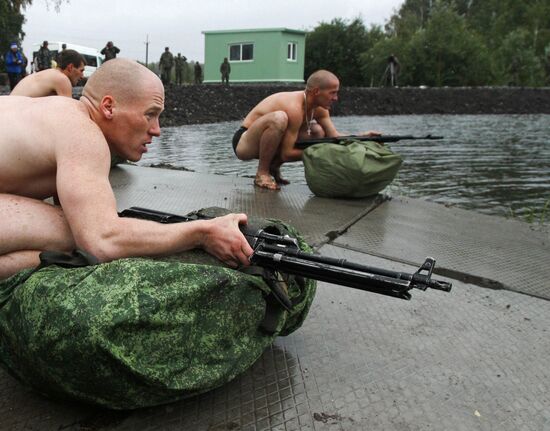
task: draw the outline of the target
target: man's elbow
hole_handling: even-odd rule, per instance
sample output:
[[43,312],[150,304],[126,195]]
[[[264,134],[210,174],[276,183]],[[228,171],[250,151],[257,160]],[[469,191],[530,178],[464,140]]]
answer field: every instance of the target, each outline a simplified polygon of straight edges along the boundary
[[79,237],[75,236],[76,247],[83,250],[97,258],[101,262],[108,262],[120,258],[125,257],[121,251],[121,247],[117,247],[114,232],[103,232],[105,233],[93,235],[86,234]]

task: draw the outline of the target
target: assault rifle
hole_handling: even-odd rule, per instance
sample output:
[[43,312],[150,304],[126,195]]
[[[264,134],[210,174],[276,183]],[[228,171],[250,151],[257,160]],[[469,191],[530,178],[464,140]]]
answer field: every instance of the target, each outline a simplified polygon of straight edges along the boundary
[[[239,227],[254,251],[250,258],[251,264],[263,267],[277,272],[292,274],[304,277],[359,289],[385,295],[410,300],[411,296],[409,290],[416,288],[424,291],[429,288],[450,292],[452,283],[430,279],[435,265],[435,260],[429,256],[418,270],[413,274],[392,271],[350,262],[344,259],[331,258],[304,252],[300,250],[297,239],[286,235],[280,235],[269,233],[262,229],[253,229],[245,225]],[[184,216],[138,207],[132,207],[119,213],[120,217],[128,217],[149,220],[165,224],[185,222],[207,218],[196,215]]]
[[312,145],[323,143],[334,143],[338,144],[347,140],[372,141],[380,143],[387,143],[396,142],[402,140],[439,140],[444,138],[441,136],[434,136],[430,134],[423,136],[401,135],[376,135],[372,136],[364,135],[350,135],[334,137],[329,137],[314,139],[300,140],[295,143],[295,147],[299,149],[304,149]]

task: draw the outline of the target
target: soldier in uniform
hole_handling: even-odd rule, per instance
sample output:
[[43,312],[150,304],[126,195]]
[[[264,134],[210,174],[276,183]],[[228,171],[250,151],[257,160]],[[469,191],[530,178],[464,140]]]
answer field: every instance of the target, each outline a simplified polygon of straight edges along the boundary
[[185,76],[185,72],[187,68],[187,64],[186,62],[187,58],[185,56],[181,56],[181,53],[178,53],[176,58],[175,59],[176,82],[177,85],[181,85],[184,81]]
[[225,57],[220,67],[221,78],[222,84],[225,82],[225,84],[229,85],[229,75],[231,71],[231,67],[228,61],[227,57]]
[[164,85],[169,85],[171,80],[171,71],[174,65],[174,59],[173,54],[169,51],[169,47],[165,47],[165,52],[161,55],[160,59],[159,66],[161,70],[161,78]]
[[106,45],[100,52],[104,57],[104,62],[116,58],[117,55],[120,51],[120,49],[114,45],[112,41],[108,41]]
[[194,68],[194,72],[195,84],[201,84],[202,80],[202,69],[198,61],[195,64]]
[[51,62],[52,58],[51,53],[48,47],[48,41],[44,41],[38,52],[36,57],[37,71],[40,71],[52,68]]

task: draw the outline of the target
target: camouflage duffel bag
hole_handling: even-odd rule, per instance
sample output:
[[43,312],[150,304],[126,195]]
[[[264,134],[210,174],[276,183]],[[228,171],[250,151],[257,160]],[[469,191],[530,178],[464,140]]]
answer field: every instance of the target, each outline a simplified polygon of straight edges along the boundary
[[[249,368],[278,335],[286,335],[299,328],[306,316],[315,293],[315,281],[285,276],[285,289],[292,306],[286,310],[273,296],[272,280],[224,267],[200,250],[167,260],[137,258],[123,259],[107,263],[70,268],[62,260],[37,270],[25,270],[0,283],[0,361],[13,376],[42,394],[59,399],[74,399],[114,409],[130,409],[167,403],[202,393],[224,384]],[[270,221],[263,222],[300,239],[300,248],[311,251],[291,227]],[[87,260],[85,254],[75,254],[70,260]],[[205,260],[215,264],[181,262],[181,258],[190,261]]]

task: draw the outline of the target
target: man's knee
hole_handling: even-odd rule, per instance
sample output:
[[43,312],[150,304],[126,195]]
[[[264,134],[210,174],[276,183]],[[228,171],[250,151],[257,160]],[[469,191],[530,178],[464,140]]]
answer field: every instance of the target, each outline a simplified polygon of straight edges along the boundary
[[279,131],[284,133],[288,126],[288,116],[286,112],[282,111],[275,111],[269,114],[269,126],[275,128]]

